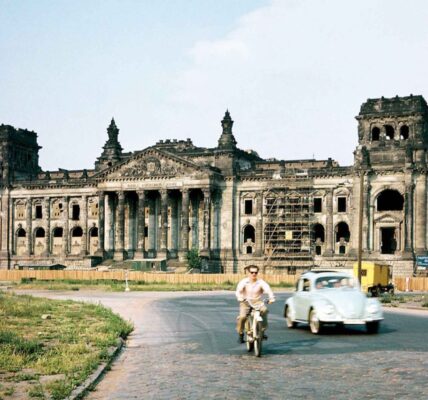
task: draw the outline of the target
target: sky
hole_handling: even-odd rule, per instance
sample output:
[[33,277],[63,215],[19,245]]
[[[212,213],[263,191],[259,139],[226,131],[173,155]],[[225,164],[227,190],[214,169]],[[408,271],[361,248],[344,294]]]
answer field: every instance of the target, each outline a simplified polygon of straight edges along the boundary
[[227,108],[235,122],[233,132],[240,148],[256,150],[261,157],[289,160],[310,158],[323,159],[331,157],[343,165],[351,165],[357,142],[357,116],[362,103],[369,98],[403,96],[420,94],[428,98],[428,2],[424,0],[152,0],[129,1],[0,0],[0,123],[35,131],[38,135],[40,167],[44,170],[93,168],[107,139],[106,130],[113,116],[120,130],[119,139],[125,151],[137,151],[153,145],[160,139],[192,139],[196,146],[215,147],[221,134],[221,121]]

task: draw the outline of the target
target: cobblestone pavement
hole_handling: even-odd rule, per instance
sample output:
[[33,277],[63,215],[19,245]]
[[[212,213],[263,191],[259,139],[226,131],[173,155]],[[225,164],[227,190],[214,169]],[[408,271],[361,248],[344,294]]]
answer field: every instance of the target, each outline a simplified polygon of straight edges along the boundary
[[94,391],[86,397],[91,400],[144,399],[385,399],[417,399],[428,398],[427,368],[428,364],[426,337],[428,318],[397,313],[387,314],[379,335],[367,335],[362,331],[332,332],[319,336],[312,336],[306,328],[285,330],[280,304],[271,310],[269,336],[261,359],[245,352],[245,346],[237,344],[233,328],[236,306],[230,293],[205,294],[149,293],[98,293],[87,295],[81,292],[68,297],[101,302],[135,323],[135,330],[129,339],[126,348]]

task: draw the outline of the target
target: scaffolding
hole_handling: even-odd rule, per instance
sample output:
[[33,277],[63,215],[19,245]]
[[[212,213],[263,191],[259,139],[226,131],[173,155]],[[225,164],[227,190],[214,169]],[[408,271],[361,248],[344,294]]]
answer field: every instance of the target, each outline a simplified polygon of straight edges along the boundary
[[297,188],[288,190],[280,189],[277,190],[273,189],[266,193],[264,197],[264,251],[265,265],[267,266],[274,261],[284,261],[284,264],[293,265],[294,261],[310,261],[313,257],[313,240],[311,232],[311,224],[313,220],[313,189],[309,188]]

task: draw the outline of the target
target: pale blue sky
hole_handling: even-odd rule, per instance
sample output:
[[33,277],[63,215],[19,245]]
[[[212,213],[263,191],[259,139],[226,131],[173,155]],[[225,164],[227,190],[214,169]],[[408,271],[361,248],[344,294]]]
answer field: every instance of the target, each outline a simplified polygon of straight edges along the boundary
[[214,147],[221,132],[220,121],[227,107],[235,121],[234,132],[239,147],[257,150],[261,156],[285,159],[333,157],[343,165],[352,164],[352,153],[357,143],[357,126],[353,116],[358,115],[360,104],[369,97],[421,94],[428,98],[428,2],[421,0],[406,1],[402,0],[239,0],[43,1],[0,1],[0,122],[36,131],[41,145],[40,162],[43,169],[67,168],[71,169],[92,168],[107,138],[106,129],[113,115],[120,130],[120,140],[125,151],[139,150],[165,138],[192,139],[196,145]]

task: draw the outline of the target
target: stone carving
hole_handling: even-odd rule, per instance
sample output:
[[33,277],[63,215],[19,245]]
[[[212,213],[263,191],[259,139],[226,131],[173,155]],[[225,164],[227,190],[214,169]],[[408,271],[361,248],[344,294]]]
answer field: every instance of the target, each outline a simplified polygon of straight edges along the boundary
[[160,160],[154,157],[150,157],[136,161],[123,168],[119,173],[121,177],[140,177],[163,176],[172,176],[186,173],[182,167],[175,163],[170,160]]

